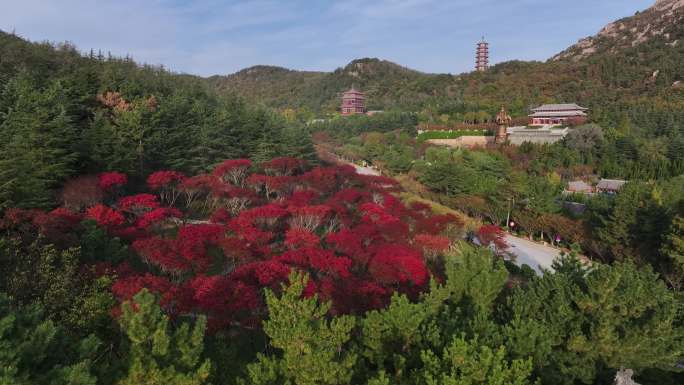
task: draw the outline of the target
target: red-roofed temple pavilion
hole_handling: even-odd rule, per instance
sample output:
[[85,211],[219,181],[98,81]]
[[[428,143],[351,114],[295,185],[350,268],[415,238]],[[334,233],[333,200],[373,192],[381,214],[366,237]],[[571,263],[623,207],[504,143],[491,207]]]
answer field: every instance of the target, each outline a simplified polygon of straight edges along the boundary
[[586,111],[589,109],[576,105],[578,104],[547,104],[536,108],[532,109],[533,113],[529,115],[531,125],[546,125],[581,124],[587,121],[587,116]]
[[365,101],[365,95],[363,92],[359,91],[353,87],[344,93],[342,98],[341,111],[342,115],[345,116],[359,114],[363,114],[366,112]]

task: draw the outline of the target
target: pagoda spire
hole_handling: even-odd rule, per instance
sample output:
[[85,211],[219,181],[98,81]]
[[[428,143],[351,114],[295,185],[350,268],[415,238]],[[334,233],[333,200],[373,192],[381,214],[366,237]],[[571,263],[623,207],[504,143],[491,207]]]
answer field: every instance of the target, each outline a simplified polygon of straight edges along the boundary
[[477,43],[476,55],[476,59],[475,70],[481,72],[486,71],[489,67],[489,50],[488,43],[483,36],[481,41]]

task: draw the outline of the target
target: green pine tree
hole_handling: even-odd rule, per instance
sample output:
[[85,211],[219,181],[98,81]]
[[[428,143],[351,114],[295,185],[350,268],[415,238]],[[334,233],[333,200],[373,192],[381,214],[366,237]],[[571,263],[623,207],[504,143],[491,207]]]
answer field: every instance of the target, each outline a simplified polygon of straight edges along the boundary
[[263,324],[264,330],[270,338],[270,346],[276,350],[272,355],[259,354],[257,362],[247,366],[249,384],[288,384],[307,385],[330,384],[350,384],[353,367],[356,361],[356,354],[348,351],[348,344],[355,321],[351,316],[345,316],[329,318],[330,303],[320,304],[316,296],[309,298],[301,298],[309,277],[299,273],[291,273],[290,278],[290,285],[283,288],[283,292],[279,298],[270,290],[266,289],[266,300],[269,311],[269,317]]
[[425,384],[430,385],[460,385],[464,384],[473,385],[505,384],[518,385],[534,384],[530,379],[532,375],[532,359],[517,359],[509,362],[506,357],[506,351],[503,346],[495,349],[479,344],[477,338],[467,341],[462,337],[455,337],[450,345],[443,350],[441,357],[432,351],[423,351],[422,356],[424,367],[420,372]]
[[661,252],[668,260],[670,268],[666,270],[666,277],[673,286],[680,287],[684,282],[684,217],[677,215],[673,219],[664,240]]
[[119,321],[130,345],[128,373],[117,384],[122,385],[196,385],[207,384],[211,369],[211,364],[208,359],[202,360],[206,322],[206,317],[199,317],[192,328],[189,323],[184,322],[178,328],[172,328],[169,324],[169,318],[163,313],[154,296],[145,289],[134,296],[133,300],[122,304],[123,312]]
[[97,379],[91,372],[91,364],[96,355],[100,343],[94,336],[78,341],[71,340],[59,324],[45,318],[44,313],[39,305],[30,305],[24,308],[19,308],[12,306],[8,297],[0,293],[0,385],[96,385]]
[[76,129],[69,114],[70,102],[60,81],[53,82],[44,90],[39,89],[28,77],[18,77],[9,82],[2,91],[6,94],[2,97],[9,105],[5,113],[0,112],[0,130],[3,134],[0,144],[0,196],[0,208],[11,206],[30,207],[48,207],[53,205],[54,198],[53,189],[66,177],[73,173],[76,156],[74,148],[78,142]]
[[281,156],[299,158],[307,161],[312,164],[318,162],[318,159],[311,138],[311,134],[302,127],[295,126],[293,127],[287,127],[282,130],[282,142],[280,146],[279,155]]
[[639,269],[631,263],[618,263],[612,266],[600,265],[588,270],[570,256],[562,259],[555,265],[556,271],[534,280],[525,288],[518,289],[510,299],[511,321],[505,326],[506,346],[515,358],[533,357],[535,369],[545,383],[572,384],[577,382],[592,383],[598,378],[609,377],[620,367],[627,367],[637,371],[647,368],[658,368],[665,371],[674,371],[684,357],[684,330],[678,322],[680,304],[675,296],[650,268]]
[[61,250],[40,237],[28,245],[15,238],[0,238],[0,291],[8,294],[12,298],[12,303],[24,306],[35,303],[39,304],[46,317],[60,324],[76,335],[84,336],[93,333],[99,335],[109,329],[111,324],[110,311],[116,303],[109,289],[113,279],[106,275],[94,279],[90,274],[84,274],[80,249],[76,248]]
[[508,275],[500,260],[495,262],[490,250],[460,243],[458,252],[447,256],[445,262],[445,272],[446,280],[442,285],[432,281],[430,289],[418,302],[412,302],[404,295],[395,294],[387,308],[368,312],[363,319],[361,341],[363,357],[367,360],[366,375],[379,381],[384,378],[394,384],[405,384],[422,383],[415,378],[415,372],[423,369],[423,351],[441,351],[446,348],[448,343],[465,332],[474,337],[479,333],[489,333],[487,341],[499,341],[497,328],[494,324],[491,315],[495,305],[495,300],[502,290]]

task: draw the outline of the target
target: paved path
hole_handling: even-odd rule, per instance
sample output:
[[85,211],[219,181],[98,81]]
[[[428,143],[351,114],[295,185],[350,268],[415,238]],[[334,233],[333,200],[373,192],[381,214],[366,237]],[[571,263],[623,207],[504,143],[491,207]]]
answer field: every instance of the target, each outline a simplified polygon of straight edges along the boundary
[[355,168],[358,174],[363,175],[373,175],[377,176],[381,175],[380,170],[379,172],[376,168],[360,166],[355,164],[352,164]]
[[[526,239],[507,234],[504,239],[509,245],[508,251],[515,256],[515,262],[519,267],[526,263],[540,275],[542,272],[542,268],[552,271],[551,266],[555,258],[560,254],[560,250],[552,247],[546,246],[530,241]],[[356,168],[357,173],[364,175],[382,175],[377,169],[370,167],[365,167],[350,163]]]
[[537,273],[541,273],[541,268],[551,270],[551,266],[555,258],[560,254],[560,250],[549,246],[545,246],[528,240],[507,234],[505,237],[505,241],[509,244],[509,252],[515,256],[515,263],[519,266],[526,264],[533,268]]

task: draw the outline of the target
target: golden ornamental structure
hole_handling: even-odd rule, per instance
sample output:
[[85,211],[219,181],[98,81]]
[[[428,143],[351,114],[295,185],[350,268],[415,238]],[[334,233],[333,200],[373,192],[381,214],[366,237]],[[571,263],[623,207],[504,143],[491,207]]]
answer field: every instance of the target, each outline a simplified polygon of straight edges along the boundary
[[496,117],[496,122],[498,125],[498,129],[495,138],[495,142],[497,144],[506,142],[507,138],[507,129],[508,125],[512,122],[512,118],[506,111],[504,106],[502,105],[501,109],[498,113]]

